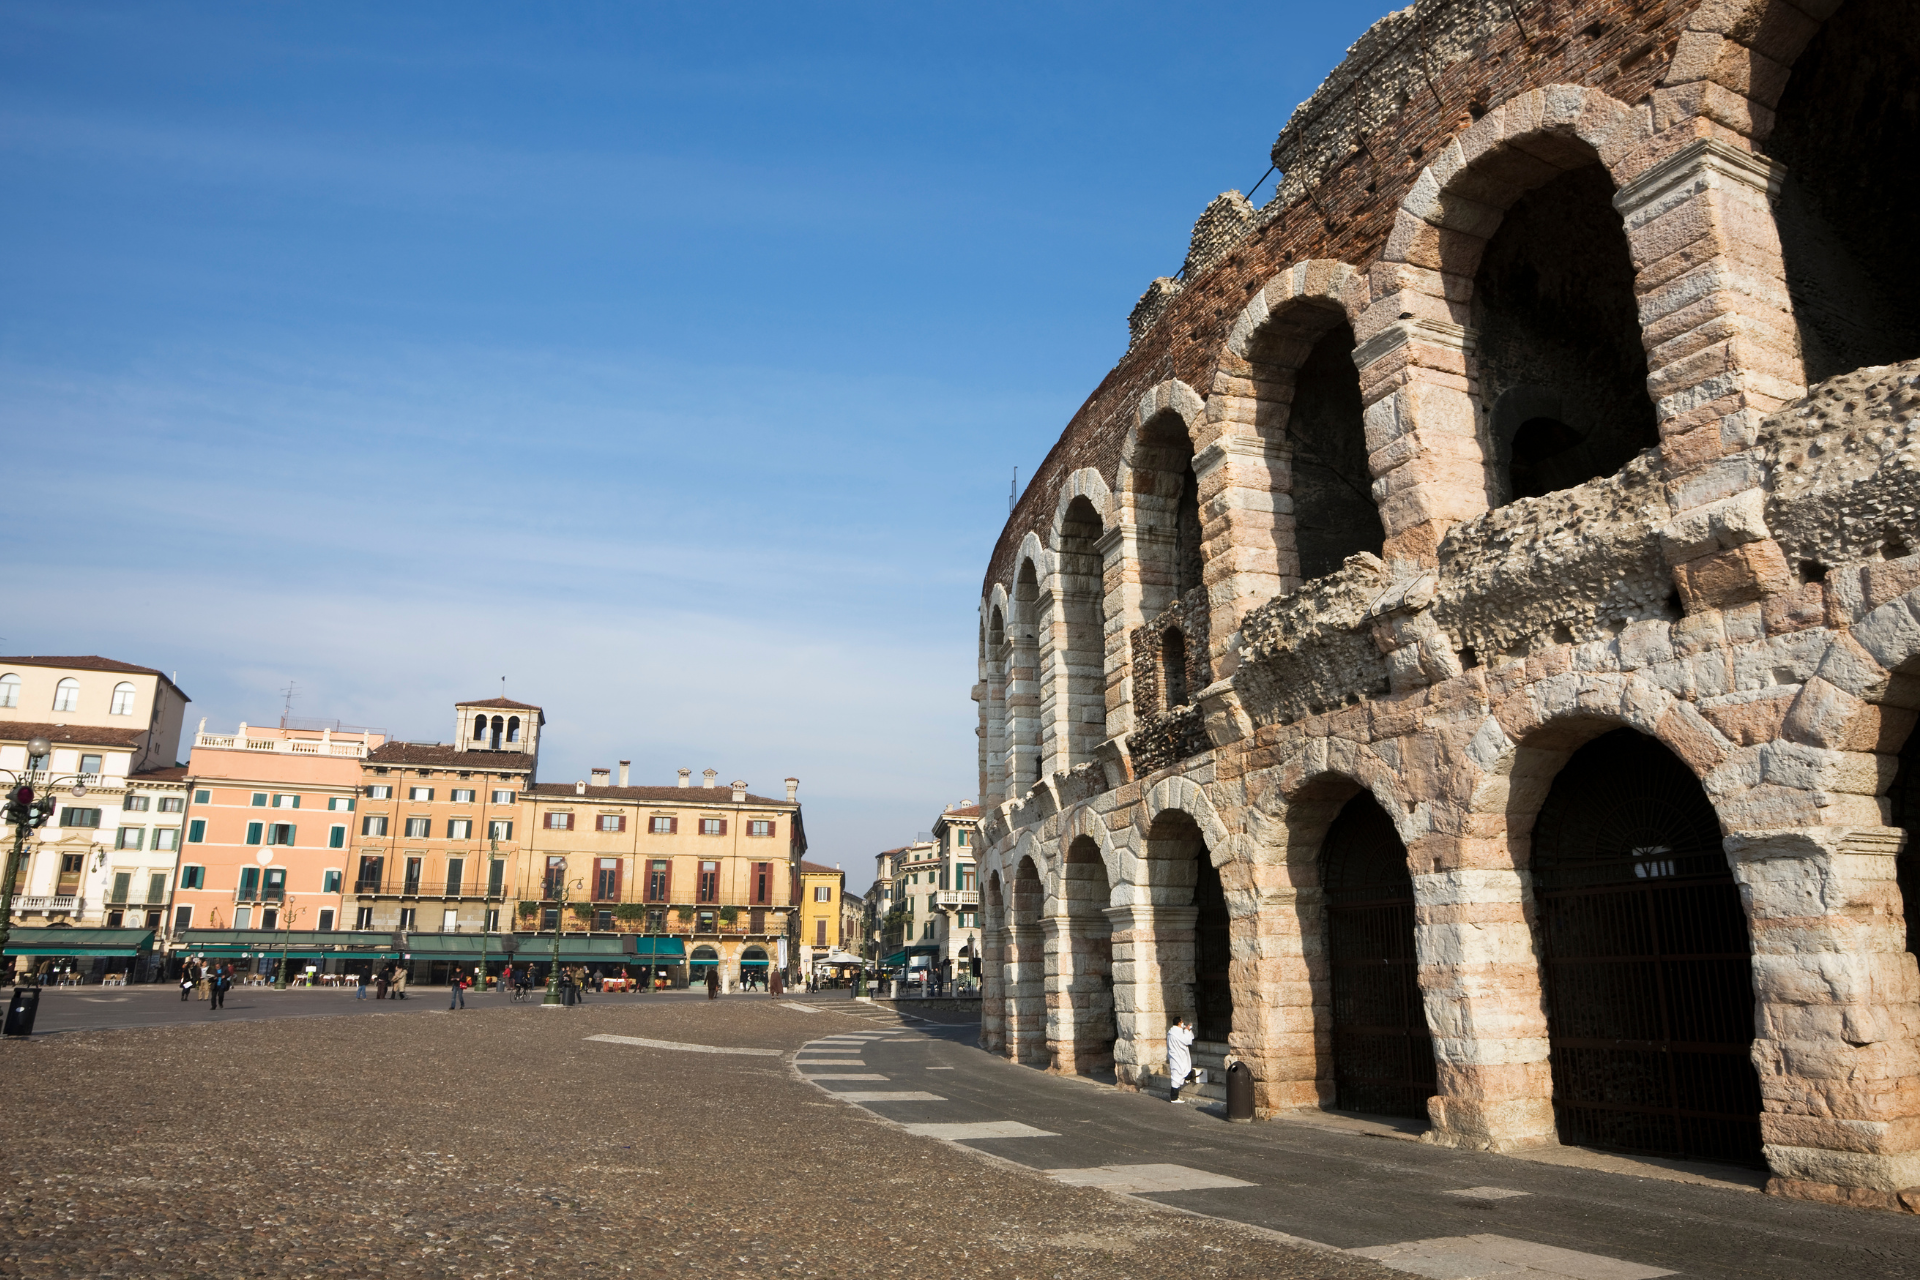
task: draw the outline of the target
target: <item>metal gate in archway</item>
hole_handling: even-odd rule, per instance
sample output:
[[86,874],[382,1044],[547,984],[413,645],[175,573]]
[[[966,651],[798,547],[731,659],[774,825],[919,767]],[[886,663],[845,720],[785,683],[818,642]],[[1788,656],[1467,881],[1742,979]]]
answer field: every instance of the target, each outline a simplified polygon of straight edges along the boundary
[[1668,1156],[1759,1163],[1759,1083],[1749,1057],[1754,1028],[1750,949],[1744,913],[1710,802],[1687,766],[1653,739],[1624,728],[1607,734],[1577,751],[1556,778],[1534,826],[1532,868],[1544,967],[1554,1106],[1560,1138],[1565,1143]]
[[1370,795],[1361,794],[1346,804],[1327,833],[1322,856],[1332,994],[1332,1034],[1336,1108],[1426,1119],[1428,1098],[1434,1094],[1436,1076],[1432,1044],[1418,985],[1414,933],[1414,898],[1406,851],[1389,817]]

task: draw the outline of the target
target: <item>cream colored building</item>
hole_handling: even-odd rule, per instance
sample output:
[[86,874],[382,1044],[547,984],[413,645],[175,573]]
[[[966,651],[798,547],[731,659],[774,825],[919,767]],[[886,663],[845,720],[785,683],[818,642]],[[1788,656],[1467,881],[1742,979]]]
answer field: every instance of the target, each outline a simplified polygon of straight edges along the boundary
[[[0,767],[25,776],[39,790],[52,778],[72,777],[83,790],[75,796],[72,782],[59,788],[54,819],[37,832],[17,873],[12,910],[16,928],[83,927],[158,931],[156,946],[164,937],[172,874],[182,836],[188,799],[184,769],[175,764],[183,710],[189,699],[164,672],[96,656],[0,658]],[[125,969],[124,958],[82,956],[81,971]],[[28,759],[27,742],[35,736],[45,736],[53,747],[46,757]],[[0,829],[10,843],[11,826]]]

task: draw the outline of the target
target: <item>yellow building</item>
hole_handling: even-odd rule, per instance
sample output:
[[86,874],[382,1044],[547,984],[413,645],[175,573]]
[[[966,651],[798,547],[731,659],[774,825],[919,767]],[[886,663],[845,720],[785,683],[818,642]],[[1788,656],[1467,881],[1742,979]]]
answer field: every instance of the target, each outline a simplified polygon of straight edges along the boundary
[[651,967],[676,981],[704,982],[709,971],[718,968],[724,986],[763,986],[780,957],[800,890],[794,876],[806,846],[796,779],[788,778],[784,801],[750,794],[743,780],[720,789],[712,769],[697,788],[684,768],[677,787],[631,786],[624,761],[617,786],[604,768],[593,770],[593,782],[535,784],[527,789],[521,811],[526,837],[509,892],[515,904],[516,953],[539,965],[550,957],[557,932],[562,963],[582,962],[609,970]]
[[830,965],[835,957],[846,953],[849,940],[843,916],[845,878],[843,870],[802,861],[800,865],[800,900],[797,916],[797,957],[802,973],[812,974],[819,968]]

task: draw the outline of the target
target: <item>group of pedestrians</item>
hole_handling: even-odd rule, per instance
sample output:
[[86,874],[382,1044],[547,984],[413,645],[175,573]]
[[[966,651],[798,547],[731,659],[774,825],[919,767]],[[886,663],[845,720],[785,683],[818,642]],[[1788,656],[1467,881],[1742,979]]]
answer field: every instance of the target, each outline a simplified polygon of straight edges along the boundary
[[376,989],[375,999],[405,999],[408,981],[407,967],[390,960],[375,973],[362,972],[358,975],[356,999],[366,999],[369,985]]
[[210,965],[189,959],[182,968],[180,984],[182,1003],[191,998],[209,1001],[211,1012],[223,1008],[227,992],[233,987],[235,975],[232,964]]

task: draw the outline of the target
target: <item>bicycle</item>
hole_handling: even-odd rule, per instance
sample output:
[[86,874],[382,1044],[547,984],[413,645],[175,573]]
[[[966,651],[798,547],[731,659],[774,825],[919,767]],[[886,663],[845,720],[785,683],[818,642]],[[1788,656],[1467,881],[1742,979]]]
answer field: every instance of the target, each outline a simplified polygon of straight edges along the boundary
[[519,984],[515,984],[512,989],[512,994],[511,999],[515,1002],[522,1002],[529,998],[531,991],[529,986]]

